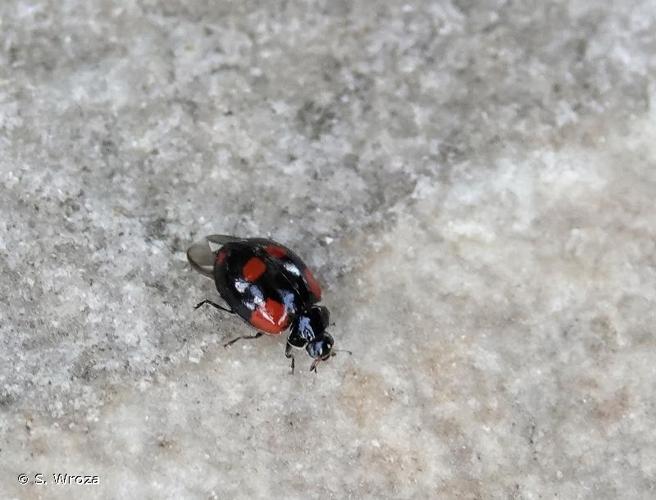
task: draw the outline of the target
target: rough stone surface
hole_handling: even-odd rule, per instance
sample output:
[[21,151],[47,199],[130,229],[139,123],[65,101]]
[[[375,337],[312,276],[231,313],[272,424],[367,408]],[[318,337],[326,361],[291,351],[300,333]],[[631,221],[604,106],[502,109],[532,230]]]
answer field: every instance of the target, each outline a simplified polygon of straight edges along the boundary
[[[302,2],[143,0],[4,0],[0,10],[0,498],[261,498],[648,499],[656,497],[656,375],[654,326],[656,322],[656,6],[652,0],[593,1],[421,0],[412,2],[331,0]],[[249,331],[243,323],[210,310],[192,311],[197,300],[216,297],[212,283],[189,269],[183,252],[193,239],[214,232],[274,237],[299,251],[321,279],[338,346],[353,350],[308,374],[309,359],[299,358],[299,374],[290,377],[281,339],[267,338],[224,350],[223,341]],[[99,486],[53,485],[52,473],[99,475]],[[43,473],[48,485],[19,484],[17,474]]]

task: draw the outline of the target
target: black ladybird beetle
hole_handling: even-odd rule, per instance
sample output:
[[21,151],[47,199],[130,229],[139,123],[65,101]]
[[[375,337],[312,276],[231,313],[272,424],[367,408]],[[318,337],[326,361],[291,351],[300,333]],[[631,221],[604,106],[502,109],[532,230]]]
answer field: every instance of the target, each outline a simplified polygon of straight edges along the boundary
[[326,307],[317,305],[321,298],[321,288],[310,270],[296,254],[282,244],[264,238],[241,238],[224,235],[211,235],[189,247],[186,254],[192,267],[204,275],[213,278],[218,291],[227,304],[227,308],[206,299],[196,305],[196,309],[205,304],[211,305],[218,309],[237,314],[259,331],[255,335],[238,337],[225,344],[226,347],[241,339],[253,339],[264,335],[279,335],[290,327],[285,353],[286,357],[291,359],[291,370],[294,371],[293,349],[305,348],[307,352],[314,360],[310,369],[315,371],[319,362],[326,360],[333,355],[333,338],[326,332],[329,322],[329,312]]

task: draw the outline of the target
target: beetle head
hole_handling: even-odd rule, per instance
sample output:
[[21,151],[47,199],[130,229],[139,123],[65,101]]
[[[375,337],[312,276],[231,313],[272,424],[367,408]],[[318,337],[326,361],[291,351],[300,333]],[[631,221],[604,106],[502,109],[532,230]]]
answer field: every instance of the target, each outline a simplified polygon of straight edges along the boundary
[[308,343],[306,347],[306,350],[310,357],[314,359],[310,369],[312,371],[316,371],[316,367],[321,361],[325,361],[333,355],[332,348],[333,350],[334,341],[331,335],[324,331],[324,335],[320,338]]
[[324,306],[314,306],[305,313],[298,316],[292,327],[292,337],[303,340],[306,351],[310,357],[314,359],[311,370],[315,371],[317,363],[327,360],[331,355],[334,341],[331,335],[325,331],[329,324],[329,311]]

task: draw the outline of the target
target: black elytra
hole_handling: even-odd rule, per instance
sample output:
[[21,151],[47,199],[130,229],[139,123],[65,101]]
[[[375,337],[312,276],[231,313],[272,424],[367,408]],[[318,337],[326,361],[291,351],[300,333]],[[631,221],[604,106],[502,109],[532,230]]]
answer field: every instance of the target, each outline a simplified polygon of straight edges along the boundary
[[321,288],[311,271],[295,253],[280,243],[265,238],[242,238],[225,235],[210,235],[193,244],[187,251],[187,257],[192,267],[203,275],[213,278],[218,292],[229,307],[224,307],[209,300],[202,301],[195,308],[208,304],[225,311],[236,314],[259,331],[255,335],[239,337],[227,343],[226,347],[241,339],[255,339],[263,334],[277,336],[289,328],[285,354],[291,361],[292,374],[294,370],[293,350],[304,348],[313,361],[310,369],[316,371],[317,364],[333,356],[334,339],[326,330],[329,324],[329,312],[326,307],[317,305],[321,298]]

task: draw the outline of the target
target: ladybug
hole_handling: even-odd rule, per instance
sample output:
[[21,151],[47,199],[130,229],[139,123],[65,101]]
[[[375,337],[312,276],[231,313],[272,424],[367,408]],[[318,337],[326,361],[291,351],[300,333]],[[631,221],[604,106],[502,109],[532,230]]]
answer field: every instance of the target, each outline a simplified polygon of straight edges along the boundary
[[203,275],[213,278],[218,292],[229,307],[225,307],[206,299],[196,305],[195,309],[207,304],[224,311],[237,315],[259,331],[255,335],[237,337],[223,346],[229,346],[241,339],[254,339],[266,335],[278,336],[289,328],[285,352],[285,356],[291,359],[291,373],[295,372],[293,350],[304,348],[313,360],[310,370],[315,372],[318,364],[334,355],[334,340],[326,330],[329,324],[329,312],[327,308],[316,304],[321,300],[321,288],[311,271],[299,257],[287,247],[272,240],[261,238],[242,238],[224,235],[210,235],[190,247],[186,254],[192,267]]

